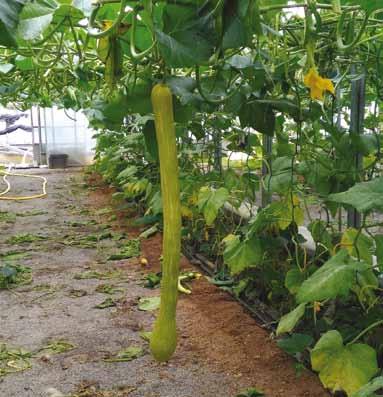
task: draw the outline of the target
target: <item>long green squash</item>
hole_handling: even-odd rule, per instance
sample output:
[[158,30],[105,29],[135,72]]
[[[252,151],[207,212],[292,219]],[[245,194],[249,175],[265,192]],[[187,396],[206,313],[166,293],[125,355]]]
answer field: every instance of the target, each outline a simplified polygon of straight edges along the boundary
[[163,245],[163,257],[160,311],[155,323],[150,343],[151,352],[156,360],[161,362],[169,360],[176,348],[177,343],[176,324],[176,309],[178,292],[177,290],[179,271],[181,236],[181,217],[177,151],[172,96],[170,89],[164,84],[156,84],[152,90],[151,98],[155,119],[155,125],[159,155],[164,226]]

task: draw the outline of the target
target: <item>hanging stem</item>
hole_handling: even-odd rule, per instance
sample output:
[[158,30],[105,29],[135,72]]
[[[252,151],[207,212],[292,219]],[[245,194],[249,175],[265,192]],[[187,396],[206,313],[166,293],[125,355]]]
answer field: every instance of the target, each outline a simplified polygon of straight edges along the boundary
[[342,38],[342,33],[347,13],[343,11],[339,19],[337,26],[336,33],[337,45],[340,50],[347,50],[352,48],[356,45],[357,45],[362,36],[366,29],[370,14],[366,12],[360,29],[354,40],[350,43],[349,44],[345,44]]
[[114,21],[110,27],[100,32],[93,32],[92,30],[95,20],[97,14],[100,8],[100,6],[98,3],[97,7],[93,9],[91,15],[89,19],[88,29],[87,31],[88,35],[95,38],[99,38],[107,36],[111,34],[120,24],[122,20],[126,14],[125,9],[127,4],[127,0],[121,0],[121,3],[119,13],[117,17]]
[[383,320],[378,320],[380,321],[375,322],[366,328],[356,336],[353,340],[346,344],[349,345],[353,344],[357,341],[363,336],[367,333],[372,329],[382,324],[383,324]]
[[138,60],[144,57],[152,51],[155,46],[157,42],[155,38],[149,48],[139,53],[136,50],[136,46],[135,44],[136,38],[137,18],[138,10],[134,7],[132,18],[132,24],[130,34],[130,49],[131,55],[134,59]]

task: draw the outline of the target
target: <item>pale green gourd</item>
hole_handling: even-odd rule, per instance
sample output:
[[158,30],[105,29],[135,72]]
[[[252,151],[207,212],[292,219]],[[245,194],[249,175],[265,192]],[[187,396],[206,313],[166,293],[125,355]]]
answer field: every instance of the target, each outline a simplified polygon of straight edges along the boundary
[[175,351],[177,343],[176,320],[177,290],[179,271],[181,236],[181,218],[177,150],[171,90],[164,84],[156,84],[152,90],[151,98],[155,120],[155,124],[159,155],[164,226],[163,245],[163,254],[161,296],[161,303],[159,313],[154,326],[150,344],[151,353],[157,361],[163,362],[169,360]]

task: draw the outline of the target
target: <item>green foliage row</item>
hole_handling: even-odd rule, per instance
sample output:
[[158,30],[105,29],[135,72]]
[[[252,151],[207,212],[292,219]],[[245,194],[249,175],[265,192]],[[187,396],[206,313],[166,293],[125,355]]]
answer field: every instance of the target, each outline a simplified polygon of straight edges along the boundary
[[[232,291],[249,302],[266,301],[281,317],[277,331],[280,346],[296,357],[308,357],[326,387],[333,391],[343,390],[353,397],[373,396],[383,384],[378,376],[383,359],[381,278],[383,250],[380,213],[383,209],[381,167],[381,122],[383,43],[381,5],[377,0],[306,0],[291,4],[286,0],[221,0],[133,1],[9,0],[0,11],[0,102],[24,109],[34,105],[82,109],[97,132],[97,151],[94,169],[119,190],[115,198],[131,201],[143,215],[138,221],[144,223],[162,223],[162,211],[157,144],[150,95],[153,86],[158,82],[166,83],[172,93],[179,153],[181,196],[184,241],[218,263],[218,280],[233,284]],[[351,114],[351,88],[361,76],[366,82],[366,102],[363,135],[359,135]],[[362,225],[357,229],[346,227],[344,213],[351,207],[362,213]],[[300,227],[306,224],[315,242],[314,252],[307,251]],[[242,153],[245,159],[242,167],[232,167],[232,151]],[[260,189],[274,200],[258,211]],[[245,208],[249,208],[249,220],[239,220],[235,213]],[[265,152],[265,143],[273,143],[272,152]]]

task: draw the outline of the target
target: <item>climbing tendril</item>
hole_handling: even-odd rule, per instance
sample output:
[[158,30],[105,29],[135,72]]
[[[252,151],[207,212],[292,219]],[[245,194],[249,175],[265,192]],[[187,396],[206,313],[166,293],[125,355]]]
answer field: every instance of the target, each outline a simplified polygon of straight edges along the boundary
[[346,20],[347,12],[343,11],[339,19],[337,26],[336,33],[337,45],[340,50],[347,50],[351,49],[355,46],[357,45],[360,40],[366,29],[370,14],[366,11],[365,13],[361,28],[353,41],[347,44],[343,41],[342,34],[343,28]]

